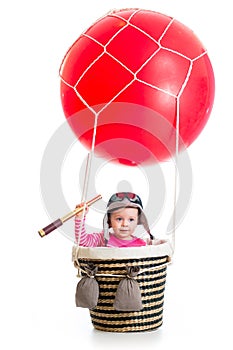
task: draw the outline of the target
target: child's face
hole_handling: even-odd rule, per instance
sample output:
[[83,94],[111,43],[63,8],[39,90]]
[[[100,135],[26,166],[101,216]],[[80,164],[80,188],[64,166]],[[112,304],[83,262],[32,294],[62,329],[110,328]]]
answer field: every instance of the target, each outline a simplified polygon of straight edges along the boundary
[[129,240],[133,237],[131,237],[135,230],[137,226],[138,220],[138,209],[136,208],[124,208],[117,210],[110,214],[110,224],[113,230],[116,237],[120,239],[127,240]]

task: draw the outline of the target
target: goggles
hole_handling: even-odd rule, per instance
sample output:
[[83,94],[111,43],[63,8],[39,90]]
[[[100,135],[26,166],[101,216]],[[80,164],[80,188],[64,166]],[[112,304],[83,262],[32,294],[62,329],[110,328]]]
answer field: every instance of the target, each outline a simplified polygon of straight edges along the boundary
[[108,206],[112,203],[116,202],[120,202],[124,200],[125,198],[129,200],[130,202],[139,205],[142,209],[143,207],[142,202],[139,196],[133,193],[129,192],[120,192],[112,195],[109,200],[107,206]]

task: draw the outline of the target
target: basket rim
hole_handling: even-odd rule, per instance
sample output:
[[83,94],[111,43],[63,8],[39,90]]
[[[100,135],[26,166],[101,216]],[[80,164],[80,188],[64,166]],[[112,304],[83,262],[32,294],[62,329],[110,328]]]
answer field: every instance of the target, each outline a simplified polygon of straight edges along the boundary
[[91,247],[73,246],[73,255],[74,259],[80,258],[97,259],[114,259],[139,258],[156,257],[167,256],[172,257],[172,247],[169,241],[163,243],[155,245],[151,245],[139,247],[109,248],[111,247]]

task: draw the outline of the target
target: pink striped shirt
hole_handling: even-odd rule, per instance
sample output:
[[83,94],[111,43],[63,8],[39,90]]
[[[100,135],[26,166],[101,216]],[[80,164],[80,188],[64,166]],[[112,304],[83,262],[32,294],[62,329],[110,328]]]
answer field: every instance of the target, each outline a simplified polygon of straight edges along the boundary
[[109,242],[108,240],[107,244],[105,244],[104,233],[103,231],[95,233],[89,233],[89,235],[86,231],[85,222],[85,216],[82,225],[82,220],[78,219],[80,218],[75,217],[75,239],[77,243],[80,235],[80,239],[79,244],[80,246],[91,247],[99,247],[103,246],[112,247],[126,247],[141,246],[145,246],[146,242],[140,238],[134,237],[133,236],[131,240],[123,240],[116,237],[112,234],[113,235],[110,234]]

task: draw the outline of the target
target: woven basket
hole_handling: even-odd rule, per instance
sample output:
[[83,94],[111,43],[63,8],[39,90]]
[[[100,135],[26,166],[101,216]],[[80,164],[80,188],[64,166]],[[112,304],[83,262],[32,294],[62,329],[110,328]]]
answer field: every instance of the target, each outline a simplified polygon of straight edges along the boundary
[[[162,325],[163,317],[163,312],[164,294],[167,268],[167,264],[170,260],[170,246],[167,244],[162,244],[163,247],[154,246],[131,248],[90,248],[78,247],[74,253],[74,261],[83,269],[90,261],[98,267],[98,273],[96,276],[99,286],[99,298],[97,306],[94,309],[90,310],[90,314],[93,326],[98,330],[110,332],[138,332],[154,330]],[[114,309],[113,304],[118,285],[121,279],[126,276],[126,266],[138,266],[140,271],[136,278],[140,286],[143,308],[139,311],[118,311]]]

